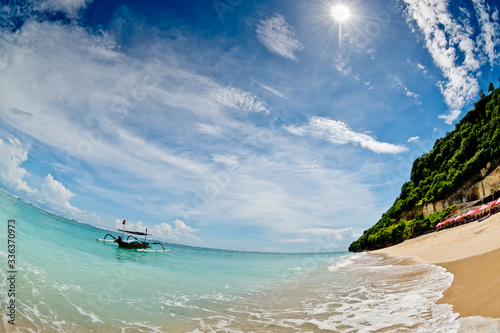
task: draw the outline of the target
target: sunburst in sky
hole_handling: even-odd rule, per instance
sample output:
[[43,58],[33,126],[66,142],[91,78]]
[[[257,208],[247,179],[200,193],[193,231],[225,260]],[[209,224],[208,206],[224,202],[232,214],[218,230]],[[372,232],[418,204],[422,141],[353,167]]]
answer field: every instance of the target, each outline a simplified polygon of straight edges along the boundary
[[331,10],[331,14],[333,18],[339,25],[339,46],[341,46],[342,36],[342,25],[349,20],[350,16],[350,11],[348,7],[346,5],[342,4],[337,4],[333,6]]
[[350,8],[343,4],[337,4],[333,6],[331,10],[331,14],[334,20],[339,22],[340,23],[347,21],[350,17]]

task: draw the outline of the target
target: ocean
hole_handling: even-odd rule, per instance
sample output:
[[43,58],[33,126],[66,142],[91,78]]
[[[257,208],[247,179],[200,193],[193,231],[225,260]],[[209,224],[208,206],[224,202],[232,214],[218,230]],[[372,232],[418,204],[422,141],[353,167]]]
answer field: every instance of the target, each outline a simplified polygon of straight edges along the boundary
[[458,332],[460,323],[450,304],[435,304],[454,277],[440,267],[429,265],[401,266],[397,260],[389,260],[368,254],[330,253],[294,254],[243,252],[193,247],[164,243],[172,251],[163,253],[144,253],[117,248],[116,244],[95,241],[110,232],[50,213],[0,191],[0,278],[2,327],[7,332]]

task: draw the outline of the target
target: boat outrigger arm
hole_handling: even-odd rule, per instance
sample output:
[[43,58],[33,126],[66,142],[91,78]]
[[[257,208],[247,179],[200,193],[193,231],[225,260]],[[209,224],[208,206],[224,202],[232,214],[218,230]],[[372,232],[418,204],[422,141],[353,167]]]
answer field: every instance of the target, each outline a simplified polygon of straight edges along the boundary
[[[144,252],[165,252],[170,251],[170,249],[166,249],[161,242],[149,242],[146,238],[148,234],[146,228],[146,232],[132,231],[127,230],[123,229],[117,229],[123,233],[123,238],[125,232],[130,234],[125,241],[121,236],[115,237],[111,234],[106,234],[103,239],[97,239],[97,241],[110,242],[116,242],[120,248],[133,249],[137,251]],[[150,245],[160,245],[162,249],[152,249]],[[132,235],[138,235],[145,236],[143,241]],[[111,239],[107,239],[109,235]]]

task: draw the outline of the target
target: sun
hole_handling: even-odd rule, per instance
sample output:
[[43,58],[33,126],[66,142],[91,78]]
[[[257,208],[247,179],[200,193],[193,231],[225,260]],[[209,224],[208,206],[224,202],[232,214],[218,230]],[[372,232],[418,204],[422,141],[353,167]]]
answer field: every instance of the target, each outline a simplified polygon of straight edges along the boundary
[[348,20],[350,16],[350,11],[348,7],[342,4],[338,4],[334,6],[333,6],[331,10],[331,14],[334,20],[338,21],[340,23],[344,22]]

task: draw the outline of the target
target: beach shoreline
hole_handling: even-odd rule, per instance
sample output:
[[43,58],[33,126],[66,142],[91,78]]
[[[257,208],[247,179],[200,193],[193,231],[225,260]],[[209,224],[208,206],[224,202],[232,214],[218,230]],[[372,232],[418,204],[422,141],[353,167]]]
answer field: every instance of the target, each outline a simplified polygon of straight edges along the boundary
[[404,242],[394,246],[370,252],[374,254],[405,259],[403,264],[430,264],[441,266],[454,275],[453,284],[443,293],[443,297],[438,303],[452,304],[455,313],[459,313],[461,318],[469,317],[474,318],[500,318],[500,259],[500,214],[496,213],[482,222],[473,222],[421,236]]

